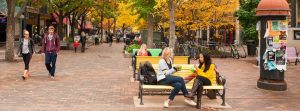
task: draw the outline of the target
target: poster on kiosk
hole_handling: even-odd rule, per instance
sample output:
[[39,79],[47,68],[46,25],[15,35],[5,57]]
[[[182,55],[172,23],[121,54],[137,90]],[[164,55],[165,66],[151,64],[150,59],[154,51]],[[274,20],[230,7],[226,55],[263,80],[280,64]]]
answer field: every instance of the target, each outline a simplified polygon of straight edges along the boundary
[[265,36],[264,36],[266,40],[266,50],[264,54],[264,66],[265,70],[276,70],[285,71],[286,69],[287,60],[286,57],[287,56],[286,51],[287,40],[288,34],[287,36],[288,25],[288,21],[286,20],[271,20],[267,22],[267,27]]

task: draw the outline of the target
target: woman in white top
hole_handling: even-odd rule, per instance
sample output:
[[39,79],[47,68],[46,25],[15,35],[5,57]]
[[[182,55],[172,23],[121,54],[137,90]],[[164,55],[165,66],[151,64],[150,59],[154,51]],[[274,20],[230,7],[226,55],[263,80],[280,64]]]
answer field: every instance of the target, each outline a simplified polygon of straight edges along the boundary
[[24,37],[21,41],[17,52],[17,55],[22,55],[25,67],[25,68],[22,78],[24,80],[30,76],[29,69],[29,65],[32,55],[35,51],[34,50],[34,43],[32,39],[30,38],[29,37],[29,32],[26,30],[24,30]]
[[197,104],[190,98],[188,98],[189,93],[188,92],[186,88],[185,83],[182,77],[174,76],[173,75],[175,72],[180,71],[180,66],[177,66],[173,67],[172,64],[173,64],[172,57],[172,49],[168,47],[167,47],[163,50],[161,58],[158,65],[157,78],[158,84],[161,85],[169,85],[173,87],[175,87],[174,88],[171,93],[171,94],[168,99],[164,103],[164,107],[169,107],[170,104],[174,102],[173,101],[175,97],[178,93],[181,90],[186,98],[185,101],[187,103],[190,105],[194,106]]

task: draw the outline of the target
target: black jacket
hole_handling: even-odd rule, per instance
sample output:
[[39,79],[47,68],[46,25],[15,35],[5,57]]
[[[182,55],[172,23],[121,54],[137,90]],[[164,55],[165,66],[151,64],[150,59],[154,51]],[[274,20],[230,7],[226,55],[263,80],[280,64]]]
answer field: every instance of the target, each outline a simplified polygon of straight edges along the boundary
[[86,36],[80,36],[80,40],[81,44],[85,44],[86,42]]
[[[30,37],[28,45],[29,47],[29,53],[32,54],[35,52],[34,43],[32,39]],[[20,55],[22,54],[22,49],[24,48],[22,48],[24,40],[24,37],[20,42],[19,48],[18,49],[17,54],[21,54]]]

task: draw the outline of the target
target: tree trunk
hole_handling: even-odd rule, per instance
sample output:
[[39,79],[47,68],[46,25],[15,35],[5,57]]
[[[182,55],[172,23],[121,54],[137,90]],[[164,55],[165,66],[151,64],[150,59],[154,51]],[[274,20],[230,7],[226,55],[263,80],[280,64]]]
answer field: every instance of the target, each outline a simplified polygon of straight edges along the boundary
[[101,33],[100,38],[101,36],[101,41],[100,41],[102,44],[103,34],[103,27],[104,15],[102,11],[101,13],[101,21],[100,19],[101,23],[100,25],[101,29]]
[[169,5],[170,19],[170,31],[169,42],[169,46],[170,48],[174,48],[175,46],[176,37],[175,32],[175,7],[174,0],[169,0]]
[[63,34],[63,14],[61,13],[63,13],[61,10],[58,16],[59,18],[58,29],[58,33],[61,40],[62,40],[64,35]]
[[122,38],[124,36],[125,32],[125,23],[123,23],[122,28],[122,36],[123,34]]
[[161,41],[165,42],[163,41],[165,41],[164,33],[164,29],[162,25],[160,29],[161,33]]
[[152,15],[150,14],[148,14],[148,27],[147,25],[148,29],[147,33],[148,31],[147,36],[147,46],[150,48],[154,47],[152,46],[153,42],[153,27],[154,23],[153,25],[153,19],[154,19]]
[[85,25],[85,16],[84,14],[81,18],[80,30],[80,34],[84,29],[84,25],[85,27],[84,23]]
[[71,36],[73,39],[75,35],[75,31],[76,21],[75,16],[73,14],[72,18],[68,18],[71,20]]
[[108,34],[110,34],[111,28],[110,17],[108,20]]
[[116,18],[114,18],[114,20],[113,33],[114,37],[118,37],[116,35]]
[[210,40],[210,28],[211,27],[207,26],[207,43],[205,44],[208,44]]
[[7,4],[8,11],[7,16],[7,34],[6,32],[7,39],[6,44],[5,59],[6,61],[10,61],[10,62],[14,61],[14,43],[15,27],[15,21],[14,16],[16,0],[6,0]]

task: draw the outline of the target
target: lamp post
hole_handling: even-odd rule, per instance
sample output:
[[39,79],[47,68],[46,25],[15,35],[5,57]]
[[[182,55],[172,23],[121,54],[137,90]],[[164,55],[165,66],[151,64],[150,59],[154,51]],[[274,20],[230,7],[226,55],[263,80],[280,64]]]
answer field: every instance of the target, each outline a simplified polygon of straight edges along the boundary
[[23,36],[23,22],[24,18],[25,18],[23,14],[21,16],[20,14],[20,18],[19,22],[20,20],[19,24],[20,30],[19,37],[19,41],[20,43]]

